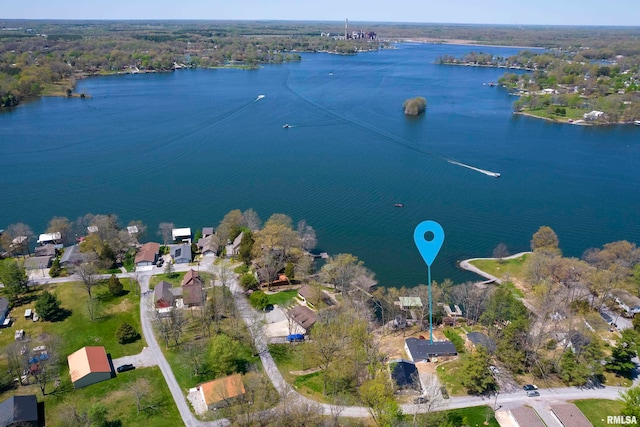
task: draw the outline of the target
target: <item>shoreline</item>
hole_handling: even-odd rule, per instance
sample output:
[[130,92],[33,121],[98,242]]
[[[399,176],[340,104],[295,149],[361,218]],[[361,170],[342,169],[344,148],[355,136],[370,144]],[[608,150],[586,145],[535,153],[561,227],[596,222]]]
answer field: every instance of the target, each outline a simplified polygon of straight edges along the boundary
[[477,40],[453,39],[422,38],[412,38],[410,39],[399,39],[403,42],[415,43],[436,44],[470,46],[493,47],[504,48],[527,49],[538,49],[543,50],[547,48],[536,46],[503,45],[491,44],[483,43]]
[[490,257],[479,257],[466,259],[459,262],[458,266],[464,270],[472,272],[490,281],[492,281],[498,284],[502,284],[502,279],[496,277],[478,268],[471,264],[472,261],[481,260],[500,260],[498,259],[506,260],[518,258],[528,254],[533,253],[530,251],[525,251],[506,257],[502,258]]

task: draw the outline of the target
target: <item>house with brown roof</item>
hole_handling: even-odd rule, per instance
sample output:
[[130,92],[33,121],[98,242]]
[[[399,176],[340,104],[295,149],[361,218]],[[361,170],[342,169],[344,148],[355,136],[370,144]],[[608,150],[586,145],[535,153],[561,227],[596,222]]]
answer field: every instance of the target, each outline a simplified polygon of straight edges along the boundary
[[198,273],[191,268],[184,276],[182,284],[182,288],[183,302],[185,307],[201,306],[204,302],[203,282]]
[[303,302],[307,304],[312,307],[315,307],[320,301],[325,300],[325,296],[321,289],[317,286],[313,287],[307,284],[298,290],[298,298]]
[[200,238],[197,243],[198,248],[203,255],[214,254],[212,255],[217,255],[219,248],[219,240],[218,236],[212,234],[205,237]]
[[106,353],[105,348],[101,346],[87,346],[73,353],[67,357],[68,361],[71,380],[76,389],[110,379],[115,376],[112,364]]
[[317,320],[317,314],[306,306],[297,305],[291,309],[288,312],[292,319],[301,327],[305,330],[305,333],[310,330]]
[[175,303],[175,299],[174,295],[171,290],[172,289],[172,285],[166,281],[162,281],[156,285],[154,289],[154,298],[155,308],[164,308],[173,307]]
[[149,242],[142,245],[135,257],[135,264],[137,267],[144,266],[149,266],[154,265],[157,261],[160,246],[159,243],[153,242]]
[[234,374],[229,376],[204,383],[199,386],[200,393],[207,407],[212,410],[226,406],[230,406],[236,400],[240,397],[245,394],[245,390],[241,375],[239,374]]

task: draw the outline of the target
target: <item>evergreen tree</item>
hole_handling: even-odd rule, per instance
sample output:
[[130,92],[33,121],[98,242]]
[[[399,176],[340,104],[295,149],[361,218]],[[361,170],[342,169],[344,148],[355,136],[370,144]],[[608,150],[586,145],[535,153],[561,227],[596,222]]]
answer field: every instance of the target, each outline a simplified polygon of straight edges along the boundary
[[114,275],[116,274],[112,274],[109,280],[109,284],[108,285],[110,293],[114,296],[118,296],[122,294],[123,290],[123,286],[119,279]]
[[52,277],[58,277],[60,274],[62,270],[60,264],[59,258],[55,258],[52,263],[52,266],[50,267],[49,274]]
[[469,357],[464,364],[460,374],[461,384],[467,389],[470,394],[482,394],[499,389],[495,379],[489,369],[490,361],[490,357],[488,352],[484,346],[479,346],[476,352]]
[[120,344],[125,344],[134,342],[140,339],[140,335],[133,326],[126,322],[123,322],[118,328],[116,332],[116,338]]
[[55,320],[60,312],[60,302],[55,295],[45,290],[38,299],[35,304],[35,309],[38,314],[43,320],[48,321]]

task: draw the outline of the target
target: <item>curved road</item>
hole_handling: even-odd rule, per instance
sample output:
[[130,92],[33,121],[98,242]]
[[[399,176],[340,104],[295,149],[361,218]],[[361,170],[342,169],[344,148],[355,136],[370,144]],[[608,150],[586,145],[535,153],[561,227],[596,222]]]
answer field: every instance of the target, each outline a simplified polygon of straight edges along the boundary
[[[227,426],[231,423],[225,419],[212,422],[204,422],[196,419],[190,409],[185,396],[176,379],[156,339],[149,313],[152,308],[152,294],[149,290],[149,280],[153,274],[161,273],[160,269],[155,268],[151,271],[135,273],[140,284],[141,293],[140,308],[142,331],[151,353],[145,356],[158,364],[186,427],[204,426],[209,427],[220,427]],[[604,387],[597,389],[563,388],[547,389],[540,389],[540,396],[534,398],[526,397],[523,391],[501,394],[496,397],[481,397],[471,396],[453,397],[444,401],[439,410],[485,405],[492,406],[513,407],[524,404],[557,403],[583,399],[617,399],[620,392],[627,389],[620,387]],[[307,398],[294,391],[285,381],[268,350],[264,333],[258,333],[253,339],[266,373],[278,392],[288,403],[297,402],[318,406],[326,416],[338,412],[344,417],[366,418],[370,416],[369,408],[353,406],[340,406],[321,403]],[[251,332],[256,329],[251,327],[258,314],[249,304],[235,276],[231,279],[230,288],[238,311]],[[425,412],[424,405],[405,404],[401,406],[403,413],[410,414]],[[35,279],[35,283],[59,283],[78,280],[73,277],[52,279]],[[214,273],[212,258],[207,264],[201,262],[200,267]],[[175,271],[185,271],[192,267],[185,265],[178,265]],[[131,273],[123,273],[116,276],[131,278],[135,275]],[[640,377],[633,382],[637,386],[640,382]],[[518,257],[523,253],[511,256]],[[105,275],[107,279],[111,275]]]

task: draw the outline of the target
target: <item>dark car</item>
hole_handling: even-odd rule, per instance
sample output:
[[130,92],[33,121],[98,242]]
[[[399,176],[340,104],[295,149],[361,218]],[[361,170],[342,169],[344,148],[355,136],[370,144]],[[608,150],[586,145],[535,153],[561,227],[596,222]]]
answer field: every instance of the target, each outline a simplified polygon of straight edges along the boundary
[[537,386],[530,384],[528,384],[523,386],[523,390],[527,391],[536,390],[537,390]]
[[136,369],[134,368],[136,367],[132,364],[126,364],[118,367],[117,370],[118,373],[122,373],[128,371]]
[[413,403],[416,404],[423,404],[427,402],[429,400],[425,397],[421,396],[414,398]]

